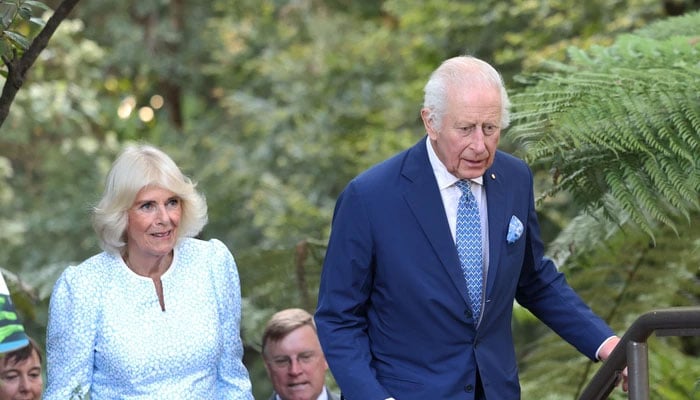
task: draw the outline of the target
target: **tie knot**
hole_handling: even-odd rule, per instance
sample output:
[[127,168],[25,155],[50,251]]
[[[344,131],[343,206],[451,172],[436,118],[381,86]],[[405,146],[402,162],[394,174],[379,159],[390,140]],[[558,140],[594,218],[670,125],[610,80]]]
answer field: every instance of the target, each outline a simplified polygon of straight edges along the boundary
[[463,194],[470,193],[470,191],[471,181],[467,180],[460,180],[455,183],[455,184],[461,191]]

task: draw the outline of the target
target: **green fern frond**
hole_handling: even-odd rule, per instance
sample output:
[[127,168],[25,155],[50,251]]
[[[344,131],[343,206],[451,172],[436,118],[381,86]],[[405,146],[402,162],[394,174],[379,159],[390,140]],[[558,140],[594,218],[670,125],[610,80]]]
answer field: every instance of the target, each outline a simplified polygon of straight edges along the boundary
[[659,21],[647,27],[641,28],[635,32],[638,36],[653,38],[660,40],[676,36],[685,36],[693,32],[697,34],[698,24],[697,13],[688,13],[688,14],[680,16]]
[[[674,224],[680,214],[688,219],[689,211],[699,209],[700,167],[697,155],[700,150],[700,41],[694,28],[685,36],[668,34],[670,24],[660,26],[659,38],[654,37],[652,26],[643,34],[622,35],[611,47],[596,46],[586,50],[569,49],[569,65],[553,64],[557,70],[521,78],[522,82],[531,82],[531,86],[513,97],[513,126],[508,133],[523,144],[529,162],[555,171],[557,179],[549,194],[567,190],[583,209],[592,210],[603,207],[603,214],[619,224],[623,217],[653,239],[658,224],[665,225],[676,231]],[[688,27],[691,20],[700,27],[700,12],[684,17],[682,25]]]
[[698,196],[700,177],[700,167],[696,163],[695,168],[690,170],[686,169],[671,159],[660,159],[663,170],[666,174],[668,182],[672,185],[674,191],[684,202],[687,208],[700,208],[700,200]]
[[677,188],[682,190],[682,186],[674,185],[670,179],[668,179],[668,173],[664,165],[669,165],[662,160],[658,160],[654,158],[648,158],[644,163],[643,168],[644,172],[648,175],[651,180],[651,186],[657,188],[660,195],[662,197],[666,200],[671,208],[678,211],[687,218],[689,214],[686,208],[689,208],[688,202]]
[[[648,220],[638,206],[636,197],[632,191],[630,191],[625,181],[624,173],[622,174],[611,173],[606,176],[610,189],[609,190],[612,196],[615,200],[617,204],[630,218],[643,231],[655,240],[654,234]],[[612,209],[606,209],[605,215],[617,221],[617,215],[611,214]]]
[[564,267],[567,263],[568,258],[577,253],[586,253],[600,246],[604,246],[606,240],[616,234],[620,230],[620,226],[614,223],[608,218],[604,218],[602,206],[587,213],[580,214],[572,219],[562,230],[555,240],[551,242],[548,248],[548,254],[558,266]]

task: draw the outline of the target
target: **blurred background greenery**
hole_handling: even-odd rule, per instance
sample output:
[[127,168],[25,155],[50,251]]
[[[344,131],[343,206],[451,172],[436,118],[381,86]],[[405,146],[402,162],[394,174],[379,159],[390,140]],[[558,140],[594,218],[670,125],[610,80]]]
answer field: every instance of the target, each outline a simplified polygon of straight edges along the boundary
[[[584,2],[533,0],[458,2],[443,0],[205,0],[80,1],[60,26],[31,69],[0,128],[0,264],[28,332],[43,343],[51,285],[64,268],[100,251],[90,225],[90,208],[101,193],[104,176],[118,150],[127,142],[148,141],[167,151],[207,196],[210,220],[201,237],[223,239],[238,261],[243,297],[243,340],[256,398],[266,399],[271,391],[259,353],[262,324],[277,309],[294,306],[315,310],[317,284],[335,199],[349,179],[372,164],[416,142],[424,134],[419,119],[423,85],[431,71],[445,58],[469,53],[489,61],[502,72],[514,102],[514,123],[504,134],[500,147],[530,161],[537,178],[538,209],[548,249],[577,290],[621,335],[637,316],[652,309],[700,304],[700,228],[698,223],[700,175],[700,21],[698,0],[593,0]],[[525,399],[574,399],[598,368],[517,305],[513,326]],[[700,398],[700,341],[696,338],[653,338],[650,344],[651,398],[668,399]],[[3,28],[33,38],[38,27],[17,19]],[[47,20],[49,15],[28,1],[14,1],[1,7],[22,6],[37,18]],[[6,60],[20,46],[5,33],[0,50]],[[44,3],[54,10],[61,2],[52,0]]]

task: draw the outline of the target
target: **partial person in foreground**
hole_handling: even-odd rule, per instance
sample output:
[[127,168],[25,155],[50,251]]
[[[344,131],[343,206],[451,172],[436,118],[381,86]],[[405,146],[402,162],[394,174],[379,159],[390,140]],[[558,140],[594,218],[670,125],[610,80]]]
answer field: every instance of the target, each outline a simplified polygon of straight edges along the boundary
[[532,173],[525,162],[497,149],[501,131],[509,125],[509,100],[500,74],[490,64],[468,55],[447,59],[433,72],[426,85],[421,117],[427,134],[410,148],[356,176],[344,189],[336,204],[328,247],[323,267],[317,311],[315,315],[320,341],[332,372],[346,400],[504,399],[515,400],[521,396],[511,325],[514,299],[591,360],[606,360],[619,340],[610,327],[580,299],[551,260],[545,257],[534,202]]
[[243,348],[240,335],[241,297],[237,266],[229,249],[217,239],[205,240],[195,239],[207,222],[207,205],[203,195],[167,154],[152,146],[143,144],[128,146],[116,159],[107,177],[103,196],[94,209],[93,225],[104,251],[75,266],[69,266],[55,283],[50,301],[47,334],[47,377],[46,400],[66,400],[75,395],[89,395],[91,400],[123,398],[136,399],[253,399],[248,372],[242,362]]
[[338,400],[337,396],[329,391],[325,385],[326,373],[328,366],[320,345],[312,315],[303,309],[291,308],[276,312],[267,323],[263,333],[262,344],[262,353],[268,376],[273,384],[274,392],[269,400]]
[[40,400],[42,397],[43,386],[42,367],[42,353],[36,342],[31,338],[29,338],[29,344],[22,348],[0,355],[0,400]]

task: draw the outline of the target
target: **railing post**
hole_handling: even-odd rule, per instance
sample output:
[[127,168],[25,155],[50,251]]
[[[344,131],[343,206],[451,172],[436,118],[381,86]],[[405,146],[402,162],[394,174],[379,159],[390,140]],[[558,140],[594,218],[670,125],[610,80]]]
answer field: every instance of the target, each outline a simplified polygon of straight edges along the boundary
[[629,341],[626,348],[627,354],[629,400],[649,400],[649,384],[648,361],[648,346],[646,342],[641,342]]
[[632,324],[608,358],[599,369],[580,395],[579,400],[598,400],[607,399],[617,383],[626,365],[628,365],[628,381],[629,399],[634,400],[648,400],[650,395],[647,340],[652,333],[656,332],[658,336],[700,336],[700,307],[676,307],[668,309],[654,310],[642,315]]

